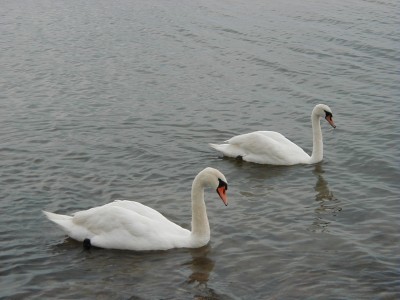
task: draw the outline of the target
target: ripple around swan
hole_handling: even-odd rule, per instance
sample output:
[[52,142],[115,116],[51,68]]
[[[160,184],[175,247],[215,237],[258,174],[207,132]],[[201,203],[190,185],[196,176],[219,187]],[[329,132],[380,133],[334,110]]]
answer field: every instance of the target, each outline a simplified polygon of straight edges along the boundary
[[[213,299],[242,299],[399,298],[399,176],[398,75],[395,67],[399,62],[397,1],[319,2],[268,1],[263,3],[204,1],[200,4],[172,2],[167,6],[156,0],[131,2],[122,0],[118,6],[102,0],[92,3],[41,1],[39,5],[18,0],[3,3],[0,13],[1,84],[0,107],[0,212],[0,275],[3,283],[0,298],[12,298]],[[97,249],[84,252],[80,244],[69,239],[44,218],[41,209],[68,214],[119,199],[137,200],[158,210],[180,225],[190,228],[190,192],[193,176],[206,165],[222,170],[229,182],[229,204],[226,208],[212,190],[205,193],[212,234],[209,246],[197,250],[181,249],[140,253]],[[222,142],[234,135],[257,130],[279,131],[310,153],[312,148],[310,113],[315,103],[325,103],[332,107],[337,128],[333,131],[323,119],[324,160],[316,165],[281,167],[257,165],[220,157],[207,143]]]

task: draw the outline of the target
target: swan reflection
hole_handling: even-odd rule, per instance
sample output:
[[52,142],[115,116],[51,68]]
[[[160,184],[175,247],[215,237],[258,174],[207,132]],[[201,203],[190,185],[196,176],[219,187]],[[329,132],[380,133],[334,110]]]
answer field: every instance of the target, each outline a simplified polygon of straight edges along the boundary
[[210,244],[200,248],[189,249],[192,259],[192,261],[185,263],[190,266],[192,272],[188,279],[188,283],[192,283],[196,282],[200,284],[205,284],[208,282],[209,276],[214,267],[215,263],[212,259],[208,258],[207,256],[211,249]]
[[210,275],[214,268],[215,263],[212,259],[206,256],[211,252],[211,248],[210,244],[205,246],[197,249],[189,249],[192,259],[184,264],[189,266],[191,270],[191,274],[189,276],[184,288],[190,295],[194,295],[193,299],[210,299],[208,300],[227,299],[226,295],[221,295],[212,288],[208,287],[207,283],[208,283]]
[[340,201],[335,197],[333,193],[329,188],[328,182],[324,179],[323,175],[324,171],[321,164],[316,164],[313,173],[317,176],[317,181],[314,188],[316,192],[315,199],[318,203],[318,205],[315,209],[315,217],[312,225],[311,226],[310,230],[316,232],[328,232],[328,227],[331,222],[329,218],[333,216],[336,216],[338,212],[342,210],[340,206]]

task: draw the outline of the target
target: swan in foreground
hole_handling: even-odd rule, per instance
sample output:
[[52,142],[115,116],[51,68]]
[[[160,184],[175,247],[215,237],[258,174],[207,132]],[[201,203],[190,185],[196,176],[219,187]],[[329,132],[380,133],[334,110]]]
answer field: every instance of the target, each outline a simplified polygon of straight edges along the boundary
[[323,116],[333,128],[336,128],[332,116],[332,111],[327,105],[319,104],[314,107],[311,117],[313,136],[313,146],[312,155],[310,156],[301,148],[289,140],[280,133],[271,131],[257,131],[245,134],[235,136],[225,142],[225,144],[210,144],[211,147],[221,152],[227,157],[241,158],[245,161],[262,164],[281,165],[310,164],[320,162],[323,158],[323,145],[321,128],[320,124],[320,120]]
[[196,248],[206,245],[210,239],[210,229],[204,199],[204,187],[213,187],[226,206],[228,202],[226,193],[227,187],[227,181],[224,175],[216,169],[208,167],[198,173],[193,182],[191,194],[192,204],[192,230],[190,231],[170,221],[154,209],[134,201],[118,200],[105,205],[74,213],[72,216],[62,215],[43,211],[49,220],[55,223],[73,239],[84,242],[84,246],[88,247],[92,245],[98,247],[112,249],[141,250],[165,250],[173,248]]

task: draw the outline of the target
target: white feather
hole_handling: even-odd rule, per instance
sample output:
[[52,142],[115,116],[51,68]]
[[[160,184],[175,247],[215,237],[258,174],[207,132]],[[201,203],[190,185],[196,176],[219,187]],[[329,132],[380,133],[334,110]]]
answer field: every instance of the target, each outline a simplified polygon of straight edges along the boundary
[[228,140],[223,144],[210,144],[211,147],[221,152],[226,156],[235,158],[240,157],[245,161],[262,164],[281,165],[308,164],[315,163],[321,161],[323,157],[323,149],[322,136],[320,124],[321,117],[325,117],[327,112],[332,113],[330,108],[326,105],[320,104],[315,106],[311,116],[313,132],[313,152],[311,156],[307,154],[304,150],[278,132],[268,131],[257,131],[245,134],[235,136]]
[[193,214],[192,227],[197,228],[196,232],[190,231],[170,221],[157,211],[149,207],[134,201],[118,200],[105,205],[74,213],[71,217],[43,211],[48,219],[55,223],[68,235],[72,238],[79,241],[90,239],[91,245],[104,248],[138,250],[164,250],[172,248],[189,247],[199,247],[207,244],[210,238],[210,231],[204,202],[203,189],[207,186],[218,187],[220,179],[226,182],[225,176],[216,169],[206,168],[196,176],[192,188],[192,208]]

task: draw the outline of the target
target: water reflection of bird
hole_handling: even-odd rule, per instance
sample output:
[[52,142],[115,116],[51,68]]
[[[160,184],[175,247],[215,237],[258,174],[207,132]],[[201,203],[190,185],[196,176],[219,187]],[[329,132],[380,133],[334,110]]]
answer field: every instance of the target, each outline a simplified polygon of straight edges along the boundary
[[193,259],[185,264],[190,265],[192,272],[188,279],[189,283],[197,282],[201,284],[206,284],[209,278],[209,276],[214,267],[215,263],[213,260],[207,257],[208,254],[211,249],[210,244],[200,248],[190,249],[191,255]]
[[316,163],[315,168],[313,173],[318,177],[315,187],[315,191],[317,192],[315,201],[332,200],[334,199],[333,193],[329,190],[328,184],[327,182],[322,175],[324,172],[322,168],[321,164],[317,164]]
[[191,290],[190,294],[194,295],[194,299],[198,300],[213,299],[225,299],[225,296],[220,294],[211,288],[207,285],[211,273],[214,268],[215,263],[212,259],[207,256],[211,250],[210,244],[200,248],[194,249],[189,249],[192,259],[184,264],[190,266],[192,272],[191,273],[186,282],[187,284],[186,289]]
[[333,192],[329,189],[328,182],[324,179],[323,175],[324,171],[321,164],[316,164],[313,172],[317,177],[317,181],[314,188],[316,192],[315,199],[319,204],[317,208],[315,208],[315,217],[312,225],[311,226],[311,230],[317,232],[324,232],[328,230],[328,225],[332,222],[326,219],[329,215],[336,216],[337,212],[341,211],[343,209],[339,206],[340,202],[334,195]]

